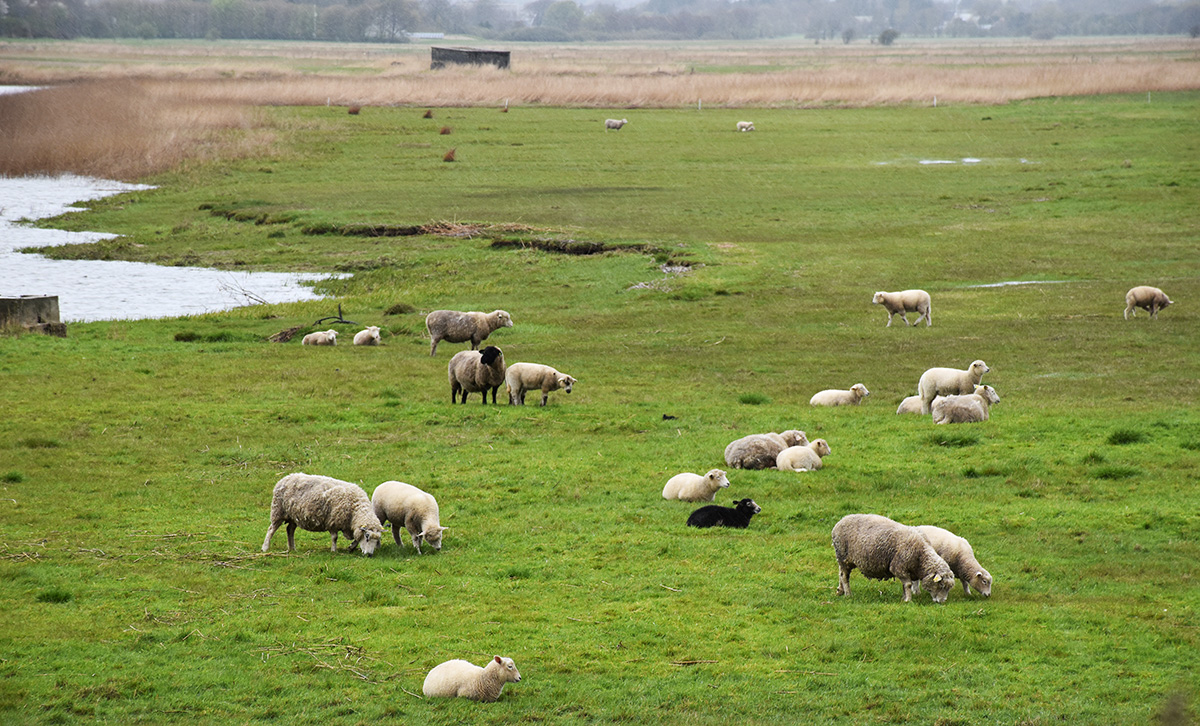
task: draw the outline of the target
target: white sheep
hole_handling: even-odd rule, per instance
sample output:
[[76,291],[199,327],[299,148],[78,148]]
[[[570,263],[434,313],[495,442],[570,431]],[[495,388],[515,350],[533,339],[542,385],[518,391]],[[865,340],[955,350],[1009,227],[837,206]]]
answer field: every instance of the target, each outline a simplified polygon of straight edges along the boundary
[[791,471],[813,471],[823,467],[822,457],[830,454],[831,450],[826,440],[818,438],[807,445],[787,447],[778,454],[775,467],[780,470]]
[[712,469],[703,476],[692,473],[680,473],[670,478],[663,489],[662,495],[664,499],[693,502],[704,501],[715,501],[716,492],[720,489],[728,487],[730,483],[724,470]]
[[423,541],[438,551],[442,546],[442,533],[448,528],[440,525],[439,509],[435,498],[430,494],[414,486],[398,481],[387,481],[376,487],[371,498],[373,509],[381,524],[391,521],[393,537],[398,547],[402,545],[401,528],[407,529],[414,547],[419,555]]
[[504,376],[510,404],[525,405],[525,392],[540,389],[542,396],[541,406],[546,406],[549,392],[562,389],[569,394],[577,380],[571,376],[560,372],[550,366],[532,363],[518,362],[508,367]]
[[821,391],[813,395],[810,400],[810,406],[828,406],[859,405],[864,397],[869,396],[869,391],[860,383],[852,386],[849,390],[839,389],[830,389]]
[[377,326],[369,326],[363,330],[356,333],[353,339],[353,345],[358,346],[374,346],[380,344],[380,328]]
[[938,424],[981,422],[989,420],[990,405],[999,402],[1000,398],[991,386],[975,386],[975,391],[971,394],[940,397],[934,400],[931,408],[933,423]]
[[474,311],[464,312],[445,310],[438,310],[430,313],[426,318],[426,327],[431,339],[431,356],[435,355],[439,341],[444,340],[453,343],[470,341],[473,351],[494,331],[500,328],[514,326],[509,312],[498,310],[488,313]]
[[1158,312],[1173,303],[1161,289],[1148,286],[1138,286],[1129,290],[1125,295],[1126,305],[1124,313],[1125,319],[1129,319],[1131,313],[1136,318],[1136,308],[1140,307],[1149,311],[1151,319],[1156,319]]
[[753,122],[745,121],[738,121],[737,124],[737,130],[740,132],[754,131],[755,129]]
[[424,682],[422,692],[427,697],[461,697],[480,702],[495,702],[500,696],[503,686],[507,683],[521,681],[521,676],[512,659],[497,655],[483,668],[461,659],[450,660],[435,666],[428,674]]
[[954,584],[954,574],[948,564],[916,529],[879,515],[871,514],[851,514],[842,518],[832,529],[832,542],[839,568],[838,595],[850,595],[849,575],[856,566],[867,577],[873,579],[899,579],[903,586],[903,602],[909,602],[922,586],[928,591],[935,603],[944,603]]
[[336,330],[331,329],[326,331],[319,331],[305,335],[302,340],[302,345],[324,346],[325,345],[336,345],[336,339],[338,334]]
[[974,391],[974,387],[979,384],[983,374],[991,370],[983,360],[974,360],[966,370],[946,368],[932,368],[925,371],[921,376],[918,383],[918,394],[921,400],[921,414],[931,414],[931,407],[934,397],[939,396],[969,394]]
[[734,468],[749,469],[766,469],[775,467],[778,454],[787,447],[807,445],[808,441],[805,432],[797,430],[788,430],[781,433],[752,434],[731,442],[726,448],[724,454],[727,465]]
[[934,549],[948,564],[956,577],[962,584],[965,594],[969,595],[972,587],[984,597],[990,597],[993,579],[989,572],[977,561],[970,543],[964,538],[942,528],[929,525],[920,525],[915,527],[926,539]]
[[605,130],[620,130],[624,125],[628,123],[628,119],[623,119],[619,120],[615,119],[607,119],[605,122]]
[[[931,326],[931,297],[925,290],[913,289],[896,292],[876,291],[872,299],[873,304],[883,304],[889,315],[886,327],[890,327],[894,314],[900,314],[906,325],[917,326],[922,318],[926,320],[927,326]],[[907,312],[917,312],[921,314],[912,324],[907,319]]]
[[493,405],[495,404],[498,389],[505,381],[506,366],[501,349],[495,346],[488,346],[481,351],[460,351],[451,358],[447,366],[448,376],[452,391],[452,403],[456,402],[460,390],[462,394],[462,403],[466,403],[468,392],[480,392],[483,398],[482,403],[487,404],[487,391],[491,389]]
[[281,524],[287,523],[288,552],[294,551],[294,533],[297,526],[307,531],[329,532],[332,538],[331,551],[336,552],[339,532],[352,540],[351,552],[357,547],[364,555],[371,556],[380,543],[382,527],[364,490],[355,484],[324,476],[310,475],[300,472],[285,476],[278,481],[273,490],[270,516],[271,522],[262,547],[262,552],[267,552],[273,535]]
[[921,414],[921,399],[919,395],[913,395],[903,399],[899,405],[896,412],[898,414]]

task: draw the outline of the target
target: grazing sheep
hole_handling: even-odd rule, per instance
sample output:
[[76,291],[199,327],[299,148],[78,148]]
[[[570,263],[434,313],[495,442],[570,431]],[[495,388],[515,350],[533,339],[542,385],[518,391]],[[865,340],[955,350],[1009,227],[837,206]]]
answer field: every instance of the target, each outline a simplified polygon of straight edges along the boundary
[[989,572],[976,560],[970,543],[966,539],[939,527],[928,525],[920,525],[915,527],[926,539],[934,549],[946,562],[963,586],[964,594],[969,595],[972,587],[984,597],[990,597],[993,579]]
[[766,469],[775,467],[778,454],[787,447],[807,445],[808,441],[805,432],[797,430],[788,430],[781,433],[753,434],[734,441],[727,445],[724,454],[727,465],[733,468],[748,469]]
[[431,356],[435,355],[439,341],[444,340],[453,343],[471,341],[471,350],[475,350],[494,331],[503,327],[513,327],[513,322],[508,312],[501,310],[485,313],[473,311],[463,312],[444,310],[438,310],[430,313],[426,318],[426,326],[431,339]]
[[376,516],[365,491],[355,484],[323,476],[294,473],[279,479],[273,490],[270,518],[271,522],[262,547],[262,552],[267,552],[273,535],[281,524],[287,523],[288,552],[294,551],[294,532],[297,526],[307,531],[330,532],[332,538],[331,551],[336,552],[339,532],[351,540],[350,551],[359,548],[364,555],[371,556],[380,543],[382,526]]
[[[922,318],[926,320],[927,326],[931,326],[931,297],[925,290],[913,289],[896,292],[876,292],[873,297],[872,304],[883,304],[889,315],[886,327],[890,327],[895,314],[901,314],[903,321],[908,325],[917,326]],[[921,313],[912,324],[907,319],[907,312],[915,312]]]
[[810,406],[827,406],[860,405],[863,398],[870,394],[863,384],[859,383],[852,386],[849,390],[833,389],[824,390],[814,394],[810,400]]
[[532,363],[518,362],[508,367],[505,376],[505,380],[510,404],[524,405],[526,391],[541,389],[542,395],[541,405],[546,406],[549,392],[561,389],[569,394],[577,380],[570,375],[564,374],[549,366]]
[[974,393],[967,395],[954,395],[936,398],[931,407],[934,424],[963,423],[969,423],[987,421],[989,417],[990,405],[999,402],[999,396],[991,386],[976,386]]
[[1136,318],[1136,308],[1140,307],[1149,311],[1151,319],[1156,319],[1158,312],[1173,303],[1161,289],[1148,286],[1138,286],[1129,290],[1125,295],[1126,305],[1124,313],[1125,319],[1129,319],[1131,313]]
[[745,498],[741,500],[735,500],[733,508],[711,505],[704,506],[691,513],[685,525],[700,528],[719,526],[734,528],[747,528],[753,515],[761,512],[761,508],[751,498]]
[[372,346],[379,345],[380,341],[380,328],[377,326],[368,326],[367,328],[356,333],[353,339],[353,345],[358,346]]
[[950,567],[916,528],[906,526],[883,516],[871,514],[851,514],[842,518],[832,529],[832,543],[839,566],[838,595],[850,595],[849,575],[856,566],[867,577],[873,579],[899,579],[903,586],[903,602],[909,602],[922,585],[927,590],[935,603],[944,603],[954,584],[954,575]]
[[448,364],[448,376],[452,391],[452,403],[457,402],[458,393],[462,391],[462,403],[466,403],[468,392],[482,392],[482,403],[486,405],[488,389],[491,389],[493,405],[495,404],[498,389],[505,379],[506,367],[501,349],[495,346],[488,346],[481,351],[460,351],[451,358]]
[[921,414],[930,414],[933,400],[936,396],[970,394],[979,383],[983,375],[991,370],[983,360],[975,360],[966,370],[946,368],[931,368],[924,372],[919,380],[918,391],[921,401]]
[[705,501],[714,501],[717,490],[728,487],[730,483],[727,478],[725,470],[713,469],[703,476],[692,473],[680,473],[670,478],[663,489],[662,495],[664,499],[675,499],[692,502]]
[[304,336],[302,340],[302,345],[311,345],[315,346],[336,345],[337,331],[331,328],[330,330],[311,333]]
[[827,442],[823,439],[817,439],[804,446],[795,446],[786,448],[777,455],[776,469],[788,471],[813,471],[823,467],[822,457],[830,454],[831,450]]
[[737,124],[737,130],[740,132],[754,131],[755,129],[753,122],[745,121],[738,121]]
[[428,674],[423,685],[423,694],[427,697],[461,697],[480,702],[497,702],[505,683],[521,682],[521,676],[512,659],[496,655],[483,668],[461,659],[450,660],[435,666]]
[[440,525],[438,504],[433,496],[412,485],[397,481],[387,481],[376,487],[371,498],[373,509],[380,523],[391,522],[393,537],[398,547],[402,545],[401,528],[407,529],[414,547],[420,555],[422,540],[438,551],[442,546],[442,534],[447,528]]
[[921,414],[921,400],[919,395],[915,395],[904,398],[896,411],[897,414]]
[[628,119],[615,120],[617,119],[607,119],[605,122],[605,130],[620,130],[624,125],[628,123]]

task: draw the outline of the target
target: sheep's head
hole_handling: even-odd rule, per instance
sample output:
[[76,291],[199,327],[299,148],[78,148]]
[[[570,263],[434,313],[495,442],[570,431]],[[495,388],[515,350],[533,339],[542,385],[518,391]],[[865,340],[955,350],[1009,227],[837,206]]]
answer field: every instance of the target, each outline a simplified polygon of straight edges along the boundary
[[921,584],[924,589],[929,592],[932,598],[933,602],[941,604],[947,600],[948,595],[954,584],[954,579],[953,574],[948,567],[941,568],[936,572],[928,574],[921,580]]
[[380,544],[382,533],[382,527],[377,525],[375,526],[362,526],[354,528],[354,543],[362,552],[365,556],[372,556]]
[[823,439],[816,439],[809,445],[818,456],[823,457],[830,454],[831,450],[827,442]]
[[885,292],[879,291],[874,293],[872,304],[880,304],[884,302]]
[[488,346],[481,351],[480,362],[484,365],[491,366],[498,358],[502,360],[502,353],[501,349],[495,346]]
[[495,315],[501,327],[513,327],[513,322],[509,313],[502,310],[496,310],[493,314]]
[[761,507],[755,503],[753,499],[749,498],[745,498],[739,501],[735,501],[735,508],[740,511],[748,515],[756,514],[761,512]]
[[860,399],[869,395],[869,392],[863,384],[859,383],[852,386],[850,390]]
[[990,371],[989,366],[982,360],[975,360],[970,367],[970,371],[978,378]]
[[428,527],[417,535],[418,538],[440,551],[442,544],[442,534],[449,527],[436,526],[432,527]]
[[556,379],[557,386],[567,393],[571,393],[573,385],[578,381],[569,375],[559,373]]
[[805,432],[798,430],[786,430],[781,435],[787,446],[803,446],[808,445],[809,442]]
[[708,481],[709,485],[714,491],[718,488],[727,488],[730,483],[727,478],[726,472],[719,469],[713,469],[708,472],[705,477]]
[[993,387],[986,385],[981,386],[976,386],[974,393],[983,397],[991,404],[999,403],[1000,399]]
[[990,597],[992,582],[992,576],[985,570],[980,569],[972,574],[968,580],[969,586],[985,597]]
[[521,682],[521,676],[515,665],[514,661],[511,658],[503,657],[496,655],[492,661],[499,666],[505,677],[505,682]]

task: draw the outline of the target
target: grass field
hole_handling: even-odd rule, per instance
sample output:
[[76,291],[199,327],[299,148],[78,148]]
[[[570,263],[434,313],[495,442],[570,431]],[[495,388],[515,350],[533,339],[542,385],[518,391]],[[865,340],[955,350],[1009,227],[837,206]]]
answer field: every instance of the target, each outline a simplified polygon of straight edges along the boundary
[[[443,723],[1186,723],[1197,711],[1200,432],[1200,217],[1199,94],[1191,92],[1029,100],[994,106],[817,109],[619,110],[631,123],[618,133],[603,132],[604,108],[478,108],[367,108],[358,117],[327,107],[263,109],[275,145],[246,158],[191,164],[150,179],[160,188],[110,199],[53,224],[126,234],[117,241],[54,251],[56,256],[355,273],[326,287],[336,300],[252,308],[181,319],[74,324],[66,340],[28,335],[0,338],[0,556],[0,718],[6,723],[376,723],[385,720]],[[297,532],[297,552],[287,555],[282,535],[262,554],[272,484],[298,469],[373,486],[397,478],[436,494],[448,529],[442,552],[420,556],[387,543],[374,558],[330,551],[326,534]],[[852,578],[853,595],[839,599],[829,529],[844,514],[862,511],[946,527],[968,538],[996,581],[992,596],[900,603],[900,584]],[[491,336],[509,361],[547,362],[580,380],[545,407],[450,406],[445,363],[461,345],[442,344],[431,360],[422,315],[436,308],[511,311],[516,325]],[[682,524],[694,506],[660,499],[669,475],[721,467],[724,445],[747,433],[792,428],[832,446],[821,472],[732,471],[722,500],[751,496],[764,508],[746,531],[691,531]],[[983,357],[1001,399],[987,424],[941,427],[893,412],[928,366],[964,366]],[[513,657],[525,678],[491,705],[421,699],[424,673],[450,657],[482,662],[495,653]],[[333,313],[340,302],[347,318],[384,328],[383,347],[312,349],[266,337]],[[872,292],[921,286],[933,295],[933,328],[886,327]],[[1123,292],[1136,283],[1160,286],[1178,302],[1156,320],[1122,320]],[[863,382],[873,393],[857,409],[811,409],[811,393]],[[366,236],[424,224],[447,234]],[[580,256],[545,250],[589,245],[606,251]],[[741,118],[756,121],[756,133],[734,132]]]

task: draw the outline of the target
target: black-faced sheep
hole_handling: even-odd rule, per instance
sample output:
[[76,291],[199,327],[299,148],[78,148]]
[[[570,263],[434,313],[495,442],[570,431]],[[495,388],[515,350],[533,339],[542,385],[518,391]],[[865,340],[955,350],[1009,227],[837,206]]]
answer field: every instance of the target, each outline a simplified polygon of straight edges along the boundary
[[906,526],[883,516],[871,514],[851,514],[842,518],[832,529],[832,542],[839,568],[838,595],[850,595],[849,575],[856,566],[867,577],[873,579],[899,579],[903,586],[903,602],[911,602],[915,582],[927,590],[935,603],[944,603],[954,583],[954,575],[948,564],[937,553],[922,534],[913,527]]
[[944,559],[963,586],[964,594],[969,595],[971,587],[985,597],[990,596],[993,579],[989,572],[977,561],[970,543],[964,538],[942,528],[929,525],[921,525],[915,527],[926,539],[938,554]]
[[462,394],[462,403],[466,403],[468,392],[480,392],[482,396],[482,404],[487,404],[487,391],[491,389],[493,405],[495,404],[498,388],[504,383],[506,368],[501,349],[495,346],[488,346],[481,351],[460,351],[451,358],[448,364],[448,376],[452,391],[452,403],[456,403],[460,390]]
[[521,682],[521,676],[512,659],[496,655],[483,668],[461,659],[450,660],[435,666],[428,674],[423,685],[423,694],[427,697],[461,697],[480,702],[494,702],[498,699],[505,683]]
[[780,470],[791,471],[813,471],[823,467],[822,457],[830,454],[831,450],[826,440],[819,438],[804,446],[787,447],[777,455],[776,468]]
[[371,556],[379,545],[382,533],[382,527],[364,490],[355,484],[323,476],[294,473],[281,478],[273,490],[270,518],[271,522],[262,547],[262,552],[267,552],[273,535],[281,524],[287,523],[288,552],[294,551],[294,531],[298,527],[307,531],[331,533],[331,551],[336,552],[339,532],[352,541],[349,549],[353,551],[357,547],[364,555]]
[[302,340],[302,345],[321,346],[335,346],[338,333],[336,330],[332,329],[326,331],[319,331],[305,335]]
[[375,346],[380,344],[380,328],[377,326],[369,326],[363,330],[356,333],[353,339],[353,345],[358,346]]
[[381,523],[391,522],[393,536],[397,547],[401,546],[401,529],[407,529],[414,547],[420,555],[422,542],[429,544],[436,550],[441,550],[443,532],[449,528],[441,526],[438,504],[432,495],[414,486],[398,481],[386,481],[374,489],[371,499],[374,512]]
[[541,406],[546,406],[549,392],[562,389],[569,394],[577,380],[571,376],[560,372],[550,366],[533,363],[517,362],[508,367],[505,376],[505,380],[510,404],[524,405],[526,391],[540,390],[542,394]]
[[762,510],[751,498],[734,501],[735,507],[731,508],[717,505],[708,505],[700,508],[691,513],[685,525],[700,528],[719,526],[735,528],[747,528],[752,517]]
[[921,401],[921,414],[931,414],[931,405],[936,396],[972,394],[975,386],[979,384],[983,374],[991,370],[983,360],[975,360],[966,370],[946,368],[932,368],[925,371],[919,379],[918,391]]
[[447,310],[438,310],[430,313],[426,318],[426,326],[431,339],[431,356],[435,355],[438,344],[442,339],[452,343],[471,341],[471,350],[475,350],[494,331],[500,328],[514,326],[511,317],[506,311],[498,310],[488,313],[472,311],[462,312]]
[[724,457],[727,465],[733,468],[748,469],[766,469],[775,467],[778,454],[787,447],[807,445],[808,440],[804,431],[788,430],[781,433],[755,434],[743,437],[732,442],[725,448]]
[[[880,291],[875,293],[872,300],[873,304],[883,304],[889,315],[886,327],[890,327],[894,314],[901,314],[902,318],[906,325],[917,326],[922,318],[926,320],[927,326],[931,326],[931,297],[925,290],[913,289],[896,292],[888,292]],[[911,324],[907,319],[907,312],[919,312],[919,317]]]
[[1136,318],[1136,308],[1139,307],[1148,310],[1152,319],[1156,319],[1158,312],[1173,303],[1161,289],[1149,286],[1138,286],[1129,290],[1125,295],[1126,307],[1124,313],[1125,319],[1129,319],[1131,313]]
[[968,423],[987,421],[990,415],[990,405],[999,402],[1000,398],[992,387],[984,385],[975,387],[974,393],[967,395],[955,395],[935,398],[931,408],[932,419],[935,424]]
[[703,476],[692,473],[680,473],[670,478],[664,487],[662,494],[664,499],[694,502],[701,501],[715,501],[716,492],[720,489],[729,487],[729,482],[725,471],[718,469],[712,469]]
[[821,391],[813,395],[810,400],[810,406],[829,406],[860,405],[863,398],[869,395],[869,391],[860,383],[853,386],[848,390],[840,389],[829,389]]

